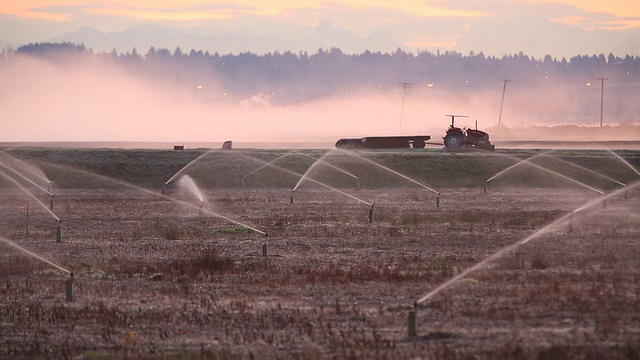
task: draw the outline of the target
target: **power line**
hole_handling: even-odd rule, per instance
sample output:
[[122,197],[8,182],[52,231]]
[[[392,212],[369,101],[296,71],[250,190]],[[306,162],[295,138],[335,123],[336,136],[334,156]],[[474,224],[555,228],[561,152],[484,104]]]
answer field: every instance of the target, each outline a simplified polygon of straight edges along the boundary
[[501,119],[503,111],[504,97],[505,99],[506,88],[507,82],[511,82],[511,80],[505,78],[500,80],[504,82],[501,104],[500,108],[498,124],[498,128],[502,127],[501,126]]
[[413,84],[412,83],[404,82],[400,82],[397,87],[401,87],[403,90],[401,112],[399,128],[400,132],[401,131],[403,126],[403,112],[405,97],[406,90],[411,88]]
[[608,80],[608,78],[602,77],[600,78],[599,76],[598,80],[601,80],[601,93],[600,120],[600,127],[604,126],[603,125],[603,112],[604,94],[604,81],[607,80]]

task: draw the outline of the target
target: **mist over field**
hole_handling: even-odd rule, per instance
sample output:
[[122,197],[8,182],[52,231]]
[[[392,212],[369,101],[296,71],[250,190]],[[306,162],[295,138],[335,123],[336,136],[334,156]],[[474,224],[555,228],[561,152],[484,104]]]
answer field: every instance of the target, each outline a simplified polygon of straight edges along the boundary
[[[177,63],[170,58],[157,59],[155,54],[94,55],[85,53],[37,56],[20,53],[7,55],[0,65],[0,76],[4,84],[0,89],[3,128],[0,141],[245,141],[334,141],[339,138],[380,135],[427,134],[439,142],[450,122],[447,114],[467,115],[456,119],[456,125],[493,129],[498,123],[503,83],[497,75],[474,70],[473,57],[461,58],[464,64],[456,69],[437,67],[425,70],[413,65],[405,69],[383,64],[363,71],[359,64],[345,64],[344,55],[329,53],[333,58],[306,58],[311,70],[302,70],[295,62],[304,58],[291,54],[288,65],[270,75],[271,68],[256,65],[257,57],[213,57],[219,66],[213,69],[203,56],[181,54],[183,60]],[[574,75],[575,81],[565,83],[550,72],[545,78],[508,68],[507,64],[499,73],[511,74],[506,90],[501,124],[509,128],[530,128],[536,126],[568,125],[591,127],[598,124],[600,107],[600,82]],[[606,90],[605,124],[621,128],[608,131],[602,140],[637,139],[637,126],[640,110],[636,101],[638,83],[618,78],[612,72]],[[504,139],[522,137],[522,132],[496,131]],[[405,90],[398,84],[406,79],[412,80]],[[563,139],[572,140],[570,130]],[[324,66],[317,65],[322,59]]]

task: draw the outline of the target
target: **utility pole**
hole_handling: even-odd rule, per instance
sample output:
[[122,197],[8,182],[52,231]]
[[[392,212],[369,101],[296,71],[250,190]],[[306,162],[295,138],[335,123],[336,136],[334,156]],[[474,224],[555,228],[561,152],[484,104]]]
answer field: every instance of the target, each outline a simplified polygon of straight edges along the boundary
[[398,86],[399,88],[400,86],[403,90],[402,100],[401,111],[400,121],[399,130],[402,131],[403,116],[403,112],[405,97],[406,90],[411,88],[412,86],[412,84],[407,82],[400,82]]
[[511,82],[511,80],[505,78],[500,80],[504,82],[501,104],[500,108],[498,124],[498,128],[502,127],[501,126],[501,120],[503,109],[504,100],[506,91],[506,88],[507,82]]
[[607,80],[608,80],[608,78],[602,77],[596,79],[601,80],[601,93],[600,120],[600,127],[604,126],[603,125],[603,106],[604,100],[603,102],[604,96],[604,81]]

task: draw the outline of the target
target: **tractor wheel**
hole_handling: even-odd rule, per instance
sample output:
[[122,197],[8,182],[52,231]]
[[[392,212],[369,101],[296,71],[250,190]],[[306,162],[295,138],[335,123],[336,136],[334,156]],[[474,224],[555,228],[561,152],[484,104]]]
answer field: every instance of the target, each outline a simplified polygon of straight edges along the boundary
[[420,149],[425,148],[425,141],[420,139],[421,140],[415,140],[413,143],[413,148],[418,148]]
[[447,135],[444,139],[444,143],[446,147],[452,148],[456,148],[462,146],[463,142],[463,138],[458,136],[454,136]]

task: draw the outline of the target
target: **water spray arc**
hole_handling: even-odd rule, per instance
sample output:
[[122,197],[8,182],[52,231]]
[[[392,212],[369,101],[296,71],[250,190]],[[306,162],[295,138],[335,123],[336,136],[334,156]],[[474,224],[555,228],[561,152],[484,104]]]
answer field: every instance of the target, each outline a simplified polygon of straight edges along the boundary
[[210,150],[202,154],[193,160],[191,161],[177,172],[163,184],[162,193],[163,194],[167,193],[166,192],[166,186],[170,183],[187,169],[204,157],[212,152],[216,152],[217,150],[213,149],[215,150]]
[[[5,156],[10,162],[14,162],[19,164],[20,166],[24,168],[25,172],[26,172],[32,175],[46,183],[47,183],[48,191],[51,192],[51,182],[42,171],[38,168],[5,152],[0,151],[0,157]],[[1,163],[5,161],[0,160]]]
[[[306,178],[306,179],[316,184],[350,198],[358,202],[366,205],[372,208],[373,204],[347,193],[343,191],[309,177]],[[266,166],[270,166],[276,169],[297,177],[301,178],[303,175],[290,170],[279,166],[274,164],[274,161],[267,163],[265,162],[261,168],[263,168]],[[292,203],[294,202],[294,191],[292,190],[289,198],[289,202]],[[261,161],[260,159],[252,158],[250,159]],[[255,174],[255,171],[251,172]]]
[[356,180],[357,184],[356,190],[360,190],[360,181],[359,177],[341,168],[334,165],[323,160],[322,159],[324,156],[328,154],[328,153],[319,158],[316,158],[310,155],[302,153],[299,153],[299,154],[309,158],[313,159],[317,162],[319,162],[350,177]]
[[639,176],[640,176],[640,171],[639,171],[634,167],[626,160],[616,153],[614,151],[608,150],[609,154],[610,153],[620,160],[627,166],[636,174]]
[[520,165],[525,164],[529,165],[535,168],[556,176],[573,183],[588,189],[601,195],[607,195],[603,191],[590,186],[572,178],[552,170],[546,168],[536,164],[532,163],[531,160],[541,155],[541,154],[528,158],[521,161],[501,171],[497,174],[491,177],[485,181],[485,193],[489,182],[495,179],[504,174],[508,171]]
[[[285,157],[293,154],[297,152],[297,148],[293,150],[288,152],[268,162],[263,162],[263,164],[254,170],[248,173],[241,178],[242,186],[244,189],[245,185],[245,178],[246,178],[255,173],[263,169],[268,166],[272,165],[279,160]],[[263,160],[255,159],[261,161]]]
[[372,214],[373,210],[373,204],[365,201],[347,193],[313,179],[308,176],[309,174],[315,167],[317,165],[324,162],[322,159],[329,153],[327,153],[321,157],[314,162],[300,178],[292,190],[291,201],[293,203],[293,195],[296,189],[301,185],[304,180],[308,180],[325,187],[329,189],[340,193],[353,199],[366,205],[371,207],[370,212],[371,215],[369,217],[371,223],[373,220]]
[[200,209],[199,211],[199,215],[202,215],[204,203],[204,198],[198,187],[193,179],[188,175],[183,175],[179,180],[179,184],[187,188],[190,192],[194,194],[198,200]]
[[627,186],[626,184],[619,181],[615,179],[587,168],[583,166],[558,158],[554,157],[551,157],[547,155],[543,155],[545,156],[553,159],[567,165],[580,169],[589,173],[597,176],[603,179],[608,180],[617,184],[621,186]]
[[74,291],[74,277],[73,272],[43,257],[31,251],[26,249],[15,243],[7,239],[0,237],[0,241],[4,242],[11,247],[18,250],[23,253],[47,264],[71,276],[65,283],[66,293],[66,301],[71,302],[75,300]]
[[52,211],[53,210],[54,204],[54,195],[50,190],[51,182],[48,180],[46,180],[48,184],[48,189],[46,189],[41,186],[24,175],[16,170],[1,162],[0,161],[0,166],[1,166],[6,169],[17,175],[22,179],[33,185],[44,192],[51,197],[50,203],[50,207]]
[[[14,178],[10,176],[3,172],[0,172],[0,175],[11,181],[19,188],[25,193],[29,196],[38,204],[58,222],[56,230],[56,242],[61,243],[61,228],[62,220],[53,212],[51,208],[48,207],[43,203],[33,194],[27,189],[23,186]],[[27,232],[28,230],[28,208],[27,211],[27,215],[26,219],[27,223]]]
[[[601,199],[595,199],[576,209],[567,213],[561,217],[521,240],[515,243],[502,248],[485,259],[468,268],[440,285],[435,288],[425,295],[420,298],[413,304],[413,308],[409,313],[409,332],[410,336],[416,336],[416,326],[415,321],[417,310],[419,305],[427,301],[469,274],[484,267],[487,264],[499,258],[504,254],[515,250],[517,253],[521,246],[535,239],[541,235],[546,233],[558,225],[567,221],[571,221],[576,214],[601,202]],[[605,195],[605,199],[619,194],[626,190],[626,188],[621,188],[614,191],[609,194]],[[630,188],[635,188],[640,187],[640,180],[628,186]]]
[[366,162],[392,173],[421,187],[437,195],[436,202],[436,207],[440,207],[440,197],[442,194],[441,192],[437,191],[430,187],[409,177],[394,170],[377,163],[360,155],[356,153],[351,152],[347,152],[346,150],[337,149],[336,151],[338,151],[348,155],[355,156],[360,159]]

